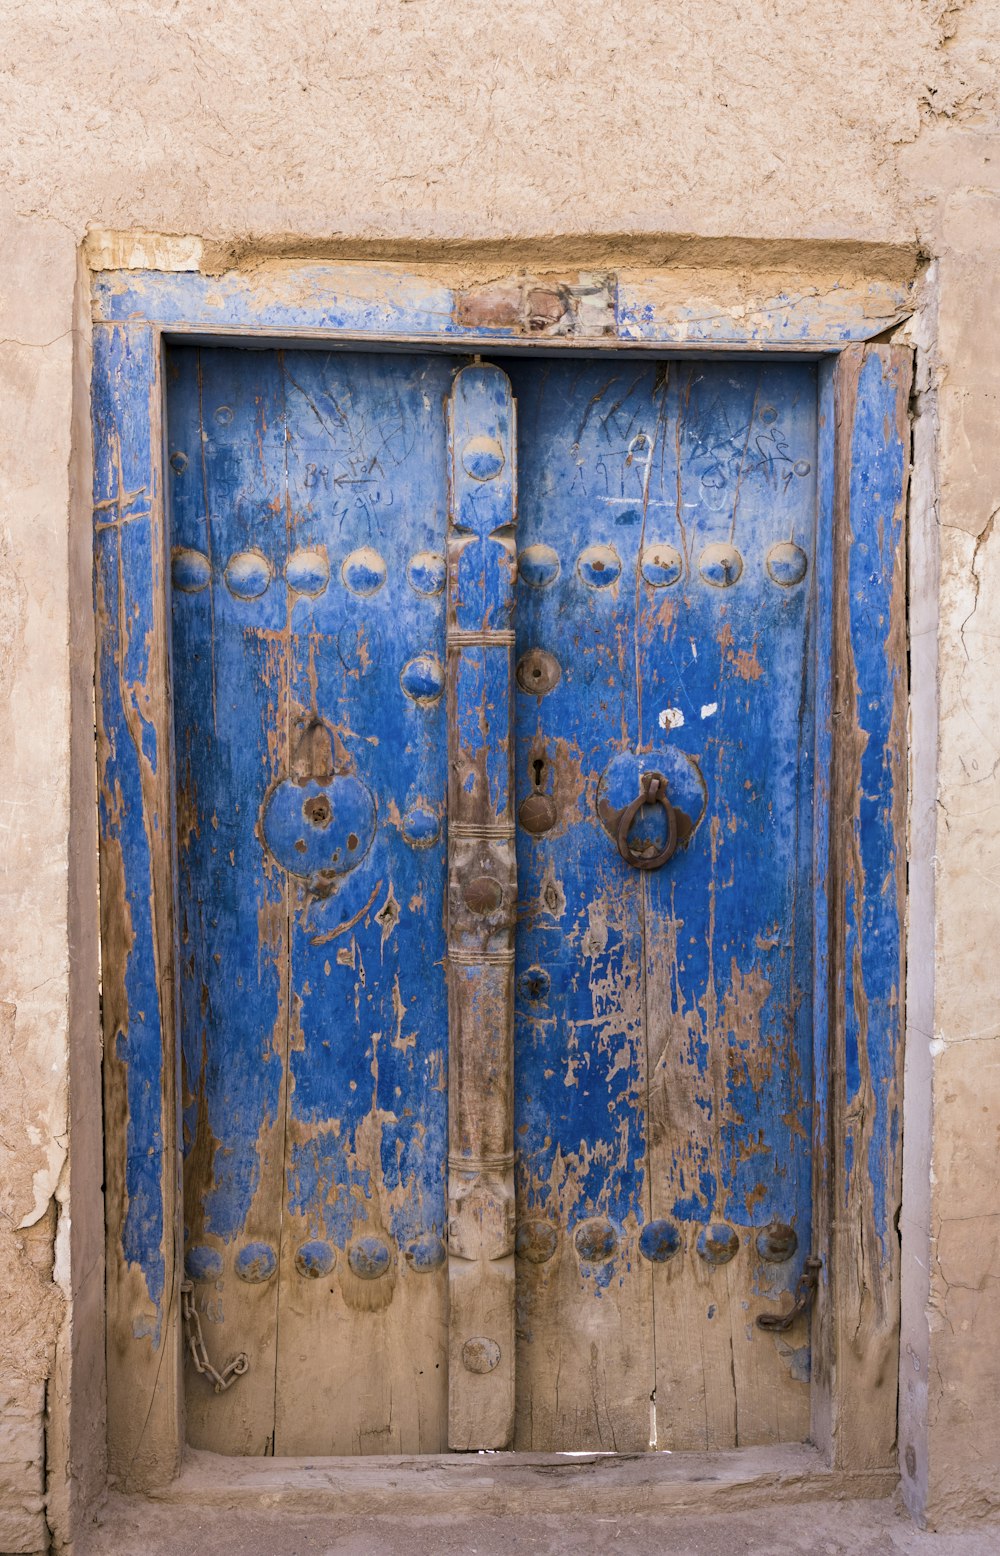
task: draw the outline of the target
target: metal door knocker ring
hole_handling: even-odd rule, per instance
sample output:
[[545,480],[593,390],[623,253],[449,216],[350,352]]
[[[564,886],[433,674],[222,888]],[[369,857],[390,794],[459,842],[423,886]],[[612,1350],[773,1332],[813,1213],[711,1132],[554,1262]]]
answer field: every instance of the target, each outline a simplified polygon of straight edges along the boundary
[[[648,772],[642,775],[642,788],[638,797],[621,813],[617,827],[616,840],[620,856],[629,864],[640,870],[657,870],[670,859],[675,852],[678,840],[676,815],[668,797],[666,780],[660,772]],[[630,846],[629,835],[636,818],[643,806],[661,804],[667,817],[667,839],[662,849],[655,853],[636,853]]]

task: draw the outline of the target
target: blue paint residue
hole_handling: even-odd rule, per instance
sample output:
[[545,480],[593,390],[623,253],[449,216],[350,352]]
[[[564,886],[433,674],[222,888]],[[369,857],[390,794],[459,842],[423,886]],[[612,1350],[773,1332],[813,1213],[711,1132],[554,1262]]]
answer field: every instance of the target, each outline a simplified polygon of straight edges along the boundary
[[340,1139],[333,1130],[318,1132],[309,1142],[293,1145],[288,1154],[286,1177],[286,1198],[289,1211],[303,1218],[312,1234],[324,1238],[340,1249],[345,1249],[356,1219],[364,1219],[364,1206],[370,1199],[370,1178],[350,1170]]
[[392,1251],[383,1239],[375,1236],[365,1236],[358,1239],[351,1245],[348,1255],[348,1264],[354,1274],[363,1280],[374,1280],[386,1273],[392,1260]]
[[640,1253],[651,1262],[665,1262],[679,1251],[682,1241],[679,1229],[672,1222],[658,1220],[646,1224],[642,1229],[639,1240]]
[[278,1263],[276,1250],[268,1244],[257,1240],[246,1244],[238,1251],[234,1263],[235,1272],[238,1277],[249,1284],[260,1284],[270,1280],[277,1271]]
[[404,1255],[409,1266],[419,1273],[431,1272],[443,1266],[448,1254],[441,1237],[433,1233],[418,1236],[405,1247]]
[[223,1270],[223,1262],[221,1254],[217,1249],[203,1245],[195,1245],[187,1249],[185,1256],[185,1272],[191,1280],[202,1283],[215,1281],[221,1277]]
[[204,1197],[204,1217],[206,1229],[228,1241],[236,1237],[243,1227],[246,1211],[260,1183],[260,1160],[253,1140],[236,1138],[232,1144],[220,1145],[214,1154],[212,1166],[214,1184]]
[[[674,1198],[671,1208],[671,1214],[681,1220],[703,1225],[711,1219],[718,1196],[718,1184],[715,1174],[705,1167],[697,1175],[697,1189]],[[679,1187],[685,1190],[689,1174],[684,1168],[680,1168],[677,1175]],[[708,1146],[702,1146],[699,1151],[702,1156],[708,1156]]]

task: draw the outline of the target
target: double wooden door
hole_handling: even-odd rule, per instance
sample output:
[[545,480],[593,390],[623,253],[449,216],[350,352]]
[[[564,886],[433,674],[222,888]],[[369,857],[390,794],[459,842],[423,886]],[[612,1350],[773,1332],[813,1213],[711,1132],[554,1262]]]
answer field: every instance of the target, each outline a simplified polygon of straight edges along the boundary
[[475,363],[441,355],[171,348],[167,361],[186,1278],[209,1358],[218,1370],[242,1352],[249,1366],[220,1394],[188,1362],[188,1441],[231,1454],[372,1454],[506,1446],[538,1450],[706,1448],[803,1439],[808,1432],[809,1328],[765,1333],[757,1315],[786,1310],[810,1249],[813,941],[812,818],[816,375],[812,365],[515,357]]

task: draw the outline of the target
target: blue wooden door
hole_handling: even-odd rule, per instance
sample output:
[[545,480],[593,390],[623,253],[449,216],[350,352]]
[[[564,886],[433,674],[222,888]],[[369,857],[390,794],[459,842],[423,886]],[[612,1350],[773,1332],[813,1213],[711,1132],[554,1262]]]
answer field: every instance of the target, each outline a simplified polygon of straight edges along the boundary
[[[475,376],[445,356],[172,348],[167,359],[186,1269],[213,1365],[245,1352],[250,1367],[221,1395],[188,1366],[188,1438],[233,1453],[387,1453],[476,1445],[469,1412],[503,1435],[495,1390],[513,1388],[518,1448],[694,1448],[801,1439],[807,1434],[809,1361],[805,1323],[777,1336],[755,1328],[757,1312],[786,1304],[811,1240],[812,689],[810,639],[817,389],[813,367],[510,359]],[[515,1226],[509,1320],[486,1304],[499,1336],[465,1332],[456,1268],[507,1300],[505,1234],[471,1267],[449,1197],[448,1049],[455,1040],[454,978],[472,954],[455,941],[456,891],[491,925],[484,961],[506,966],[481,850],[501,848],[508,813],[516,819],[517,918],[512,916]],[[462,628],[445,588],[466,471],[472,513],[495,501],[482,543],[511,558],[514,691],[505,690],[507,627]],[[457,823],[452,785],[452,1010],[449,1022],[447,793],[466,726],[491,773],[513,758],[514,794],[487,823]],[[450,748],[445,680],[479,655],[484,669],[453,683]],[[660,869],[644,869],[671,824],[677,848]],[[654,773],[670,803],[633,806]],[[464,443],[448,452],[449,403]],[[461,1038],[474,1055],[474,1017]]]

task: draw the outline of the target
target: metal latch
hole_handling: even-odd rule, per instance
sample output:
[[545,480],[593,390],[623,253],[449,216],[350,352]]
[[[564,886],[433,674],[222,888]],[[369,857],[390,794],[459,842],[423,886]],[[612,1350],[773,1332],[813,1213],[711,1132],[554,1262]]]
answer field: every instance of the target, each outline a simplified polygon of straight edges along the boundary
[[813,1300],[818,1284],[819,1271],[822,1267],[822,1259],[811,1255],[805,1259],[803,1270],[798,1282],[792,1307],[786,1312],[782,1314],[771,1312],[759,1314],[756,1320],[757,1326],[763,1330],[774,1332],[782,1332],[788,1330],[797,1317],[807,1312]]
[[182,1320],[185,1326],[188,1346],[195,1369],[212,1383],[216,1394],[220,1394],[230,1387],[237,1377],[247,1373],[250,1364],[248,1356],[243,1351],[227,1363],[221,1373],[210,1363],[202,1332],[200,1320],[193,1298],[193,1283],[189,1280],[182,1280],[181,1287]]

